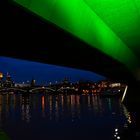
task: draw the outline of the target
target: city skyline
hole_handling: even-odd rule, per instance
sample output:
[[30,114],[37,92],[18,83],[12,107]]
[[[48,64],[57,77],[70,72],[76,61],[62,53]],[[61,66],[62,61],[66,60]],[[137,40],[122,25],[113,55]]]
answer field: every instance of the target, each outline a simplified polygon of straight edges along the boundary
[[67,67],[58,66],[49,64],[45,64],[36,62],[22,60],[6,57],[0,57],[0,72],[2,72],[5,76],[7,72],[9,73],[14,81],[17,82],[21,83],[22,82],[30,81],[34,78],[37,82],[37,84],[47,84],[50,82],[54,83],[56,81],[60,82],[61,81],[65,78],[68,78],[71,82],[75,82],[80,80],[87,81],[97,81],[106,79],[105,77],[100,75],[93,72],[77,69],[75,69]]

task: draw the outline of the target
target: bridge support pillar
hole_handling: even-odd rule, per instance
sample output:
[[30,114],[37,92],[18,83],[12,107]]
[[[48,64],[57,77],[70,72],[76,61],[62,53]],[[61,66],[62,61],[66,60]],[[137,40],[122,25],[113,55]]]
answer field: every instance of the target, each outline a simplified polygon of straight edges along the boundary
[[125,99],[124,98],[124,102],[123,102],[127,109],[129,113],[129,116],[130,124],[128,128],[129,132],[128,130],[129,134],[128,135],[129,137],[134,136],[131,138],[135,139],[139,139],[140,137],[140,108],[139,110],[140,106],[140,82],[135,82],[132,84],[128,85],[128,88]]
[[138,109],[138,108],[140,105],[140,82],[135,82],[130,84],[129,83],[126,95],[124,100],[124,104],[130,109],[135,110],[133,109]]

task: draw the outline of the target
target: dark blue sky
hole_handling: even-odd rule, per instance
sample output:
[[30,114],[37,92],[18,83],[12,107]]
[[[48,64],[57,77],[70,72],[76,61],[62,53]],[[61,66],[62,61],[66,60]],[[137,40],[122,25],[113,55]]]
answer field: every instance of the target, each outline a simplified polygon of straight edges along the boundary
[[106,78],[95,73],[87,71],[76,69],[64,67],[52,65],[39,63],[28,61],[21,60],[10,58],[4,57],[0,57],[0,72],[4,73],[5,75],[8,71],[14,81],[17,82],[26,82],[28,79],[29,81],[33,78],[36,79],[37,83],[40,84],[47,84],[51,81],[53,83],[56,81],[60,82],[61,81],[66,77],[70,79],[71,82],[75,82],[79,80],[87,80],[96,81],[101,80]]

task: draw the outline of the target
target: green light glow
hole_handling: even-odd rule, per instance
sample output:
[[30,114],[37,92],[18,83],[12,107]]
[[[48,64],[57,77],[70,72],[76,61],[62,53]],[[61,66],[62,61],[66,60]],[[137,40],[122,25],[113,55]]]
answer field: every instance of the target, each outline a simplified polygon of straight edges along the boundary
[[[118,22],[125,22],[125,20],[123,16],[117,21],[118,19],[113,18],[111,13],[110,15],[109,12],[109,7],[119,6],[122,4],[121,1],[131,1],[129,0],[118,0],[110,5],[109,5],[108,9],[105,9],[109,3],[110,2],[106,3],[104,3],[108,1],[107,0],[74,0],[13,0],[15,1],[24,7],[40,16],[49,21],[62,28],[80,39],[84,41],[91,46],[94,47],[108,55],[124,64],[130,69],[133,70],[136,66],[137,68],[137,59],[130,49],[126,46],[126,44],[116,35],[116,31],[115,34],[112,29],[113,27],[111,26],[111,30],[107,25],[120,24],[117,26],[121,26],[124,28],[124,25]],[[131,31],[132,29],[133,20],[132,20],[128,30]],[[108,24],[106,24],[106,18],[105,20],[106,15],[110,19]],[[130,22],[130,18],[128,17],[126,22]],[[124,31],[120,33],[124,34],[125,30]],[[109,2],[114,1],[115,0],[111,0]],[[121,16],[119,14],[115,16]],[[118,12],[116,8],[116,13]],[[100,5],[102,6],[100,9]],[[124,6],[127,7],[127,5]],[[136,19],[136,17],[133,18]],[[128,27],[125,27],[127,29]]]
[[130,48],[133,50],[137,51],[139,49],[140,43],[140,0],[84,0],[85,2],[108,26],[117,36],[121,38],[124,43]]

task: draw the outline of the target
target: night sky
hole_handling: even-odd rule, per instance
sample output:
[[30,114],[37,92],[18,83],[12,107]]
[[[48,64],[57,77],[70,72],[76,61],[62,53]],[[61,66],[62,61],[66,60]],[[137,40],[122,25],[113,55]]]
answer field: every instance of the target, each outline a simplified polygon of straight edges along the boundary
[[75,82],[79,80],[87,81],[86,80],[92,81],[96,81],[101,80],[106,78],[104,77],[92,72],[75,69],[71,68],[63,67],[47,64],[38,63],[34,62],[21,60],[5,57],[0,57],[0,72],[2,72],[5,76],[8,71],[12,78],[15,82],[25,82],[29,80],[30,82],[33,77],[37,82],[37,84],[47,84],[50,82],[55,83],[55,81],[61,82],[65,77],[69,79],[71,82]]

